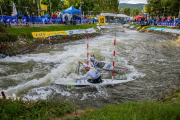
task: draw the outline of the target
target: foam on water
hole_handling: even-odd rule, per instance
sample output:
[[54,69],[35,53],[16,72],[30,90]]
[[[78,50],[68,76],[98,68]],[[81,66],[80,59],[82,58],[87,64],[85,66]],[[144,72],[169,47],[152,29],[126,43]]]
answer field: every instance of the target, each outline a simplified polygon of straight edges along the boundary
[[[38,71],[25,74],[26,73],[21,73],[14,75],[10,75],[6,77],[14,77],[13,80],[23,80],[26,82],[16,85],[18,86],[10,86],[5,90],[6,94],[23,94],[27,97],[31,99],[36,99],[40,97],[44,99],[48,96],[54,92],[62,95],[63,96],[70,96],[72,91],[70,90],[56,89],[58,88],[53,87],[55,81],[59,81],[64,82],[75,80],[75,78],[80,77],[77,73],[78,65],[78,61],[86,62],[86,56],[87,52],[86,45],[86,39],[71,43],[68,45],[66,43],[62,51],[57,51],[58,47],[57,44],[53,51],[53,49],[49,49],[49,52],[45,53],[28,54],[15,56],[11,57],[7,57],[3,59],[0,59],[0,62],[11,63],[26,63],[32,61],[42,63],[53,63],[58,64],[52,68],[45,76],[38,79],[36,78],[30,80],[26,80],[26,77],[36,74]],[[97,56],[97,60],[112,63],[113,59],[113,52],[114,46],[113,42],[114,38],[110,39],[109,35],[104,35],[106,36],[101,36],[89,39],[89,53]],[[137,78],[142,78],[147,74],[138,72],[133,65],[128,65],[128,60],[121,56],[120,51],[115,51],[119,54],[115,58],[115,65],[124,67],[129,69],[127,73],[115,74],[115,79],[118,79],[130,81],[134,80]],[[92,96],[94,100],[98,96],[106,98],[110,95],[107,94],[106,88],[97,87],[97,92],[83,92],[83,95],[76,92],[76,96],[83,96],[79,99],[83,100],[87,99],[88,96]],[[121,49],[122,43],[124,44],[122,39],[117,37],[117,50]],[[108,71],[104,71],[103,77],[108,78],[106,79],[111,79],[111,75]],[[86,74],[82,65],[81,68],[80,75]],[[34,98],[29,94],[33,94]],[[77,87],[73,89],[78,89]]]

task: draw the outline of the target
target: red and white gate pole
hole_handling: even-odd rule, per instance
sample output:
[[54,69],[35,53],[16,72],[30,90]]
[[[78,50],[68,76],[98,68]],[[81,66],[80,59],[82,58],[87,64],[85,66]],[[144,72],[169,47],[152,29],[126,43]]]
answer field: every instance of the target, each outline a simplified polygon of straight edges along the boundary
[[87,65],[89,65],[89,46],[88,41],[89,37],[87,33]]
[[[114,68],[114,64],[115,64],[114,60],[115,56],[115,51],[116,39],[114,39],[114,45],[113,58],[113,70]],[[114,78],[114,69],[112,72],[112,81]]]
[[49,45],[51,48],[50,37],[49,30],[48,28],[49,40]]
[[40,28],[41,34],[41,38],[42,44],[43,46],[42,34],[42,30]]

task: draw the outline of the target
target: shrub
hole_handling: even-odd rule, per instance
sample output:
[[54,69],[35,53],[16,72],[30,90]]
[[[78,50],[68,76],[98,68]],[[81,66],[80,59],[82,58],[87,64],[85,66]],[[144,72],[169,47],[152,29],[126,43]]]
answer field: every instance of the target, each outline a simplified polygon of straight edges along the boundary
[[6,36],[9,37],[9,42],[13,42],[17,41],[18,37],[16,34],[7,33]]
[[17,41],[18,38],[17,35],[9,33],[4,34],[0,35],[0,41],[3,42],[13,42]]
[[9,37],[5,34],[1,35],[0,36],[0,40],[1,42],[5,42],[9,41]]
[[5,27],[3,23],[0,23],[0,32],[6,32],[5,29]]
[[31,33],[21,33],[20,36],[27,39],[33,39],[33,37]]

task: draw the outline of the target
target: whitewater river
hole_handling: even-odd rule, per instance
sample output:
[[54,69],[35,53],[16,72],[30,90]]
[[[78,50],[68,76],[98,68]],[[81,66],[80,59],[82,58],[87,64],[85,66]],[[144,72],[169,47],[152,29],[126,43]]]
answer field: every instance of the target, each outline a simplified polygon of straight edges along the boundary
[[[71,81],[78,76],[78,61],[80,60],[86,62],[87,49],[86,44],[86,39],[79,40],[72,42],[53,45],[50,49],[48,45],[40,46],[30,53],[11,57],[1,58],[0,61],[0,91],[4,91],[6,95],[12,95],[13,93],[19,96],[23,96],[34,100],[39,98],[44,99],[48,97],[55,99],[55,100],[61,98],[64,100],[68,100],[82,107],[99,107],[108,104],[121,103],[133,101],[157,100],[167,96],[176,90],[177,90],[180,84],[180,43],[176,42],[165,36],[151,33],[140,33],[136,31],[127,29],[119,25],[112,26],[107,26],[107,28],[102,30],[102,35],[93,38],[89,38],[89,53],[97,56],[97,60],[112,63],[113,60],[114,40],[116,33],[116,48],[115,65],[128,68],[128,71],[122,72],[115,72],[115,80],[128,80],[129,82],[116,85],[112,85],[97,87],[86,87],[78,88],[64,87],[53,84],[57,81]],[[111,79],[111,72],[103,71],[99,71],[103,79]],[[80,68],[80,75],[86,74],[82,65]]]

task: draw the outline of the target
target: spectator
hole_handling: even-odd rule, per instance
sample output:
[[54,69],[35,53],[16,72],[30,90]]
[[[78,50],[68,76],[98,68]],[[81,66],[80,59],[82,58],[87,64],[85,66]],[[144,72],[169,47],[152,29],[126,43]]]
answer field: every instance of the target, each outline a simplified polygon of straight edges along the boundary
[[55,13],[53,15],[52,13],[52,18],[56,18],[57,17]]
[[46,12],[44,16],[45,18],[45,23],[46,25],[49,21],[49,19],[47,19],[51,16],[47,13]]
[[22,27],[23,27],[22,19],[23,15],[20,11],[19,9],[17,15],[18,19],[19,25],[19,28],[21,23]]
[[4,16],[7,16],[7,14],[8,13],[4,12]]
[[33,26],[34,27],[35,18],[36,16],[34,12],[31,14]]
[[13,13],[14,12],[11,12],[11,16],[14,16]]
[[176,23],[176,27],[180,28],[180,20],[177,25]]
[[169,22],[171,19],[171,15],[169,15],[167,19]]
[[39,17],[41,17],[40,13],[38,16]]
[[163,22],[164,21],[164,17],[161,17],[161,21]]
[[93,16],[93,23],[94,25],[95,18]]
[[68,22],[68,16],[66,14],[65,19],[65,23],[67,26]]
[[37,21],[36,21],[39,25],[41,22],[44,23],[44,21],[45,20],[41,19],[41,15],[39,14],[38,13]]
[[179,18],[175,21],[179,22],[180,20],[180,15]]
[[29,23],[28,15],[29,17],[28,11],[27,13],[27,9],[24,13],[24,15],[26,18],[26,26],[29,26],[28,21]]
[[53,20],[54,18],[54,22],[53,22],[55,25],[56,19],[55,18],[57,17],[55,13],[53,14],[52,15]]
[[60,18],[60,14],[58,12],[57,17]]

